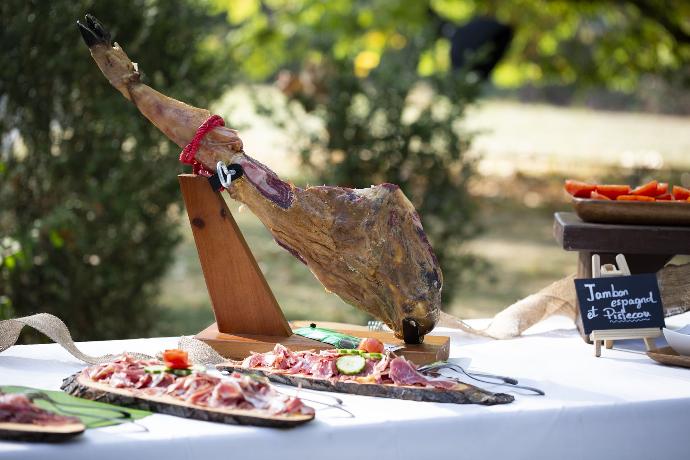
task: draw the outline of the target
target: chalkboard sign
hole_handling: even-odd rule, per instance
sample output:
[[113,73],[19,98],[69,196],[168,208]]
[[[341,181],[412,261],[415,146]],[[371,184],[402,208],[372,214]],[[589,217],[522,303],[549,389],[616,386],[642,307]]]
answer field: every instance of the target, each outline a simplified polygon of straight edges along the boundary
[[661,299],[655,273],[638,275],[584,279],[575,279],[575,285],[585,334],[589,334],[594,330],[652,328],[656,327],[661,328],[665,326]]

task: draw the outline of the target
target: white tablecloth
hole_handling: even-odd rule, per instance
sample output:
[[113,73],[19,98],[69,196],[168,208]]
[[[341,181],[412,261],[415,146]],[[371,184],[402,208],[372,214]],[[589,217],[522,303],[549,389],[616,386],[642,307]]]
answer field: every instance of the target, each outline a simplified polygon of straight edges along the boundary
[[[83,459],[116,460],[143,458],[167,460],[207,458],[260,459],[266,458],[381,459],[467,458],[518,459],[690,459],[690,369],[659,365],[642,354],[605,349],[601,358],[593,357],[593,347],[585,344],[566,319],[552,319],[534,328],[528,336],[510,341],[492,341],[445,329],[436,332],[452,335],[451,357],[471,357],[471,367],[518,378],[520,382],[545,389],[546,397],[515,393],[515,403],[492,407],[414,402],[339,394],[355,417],[349,419],[333,409],[318,410],[315,422],[290,430],[224,425],[155,414],[140,420],[148,432],[130,424],[87,431],[81,439],[59,445],[0,442],[0,459]],[[58,389],[63,378],[84,366],[56,345],[17,346],[0,354],[0,383]],[[176,338],[147,339],[82,343],[78,346],[88,354],[116,353],[124,350],[151,353],[176,346]],[[674,317],[670,323],[680,326],[690,322],[690,314]]]

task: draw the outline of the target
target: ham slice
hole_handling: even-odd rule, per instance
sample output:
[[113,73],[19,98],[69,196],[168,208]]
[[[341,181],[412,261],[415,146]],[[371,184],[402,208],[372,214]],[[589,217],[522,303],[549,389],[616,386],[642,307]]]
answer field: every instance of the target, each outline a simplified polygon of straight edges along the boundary
[[0,392],[0,422],[5,423],[9,423],[28,424],[46,426],[56,426],[77,423],[81,421],[76,417],[59,415],[45,410],[37,406],[24,394],[8,394]]
[[388,376],[392,379],[395,384],[402,385],[417,385],[432,386],[441,389],[451,389],[457,386],[457,382],[441,378],[433,378],[427,377],[418,372],[414,364],[403,357],[397,357],[389,362],[389,371]]
[[413,364],[405,359],[404,357],[397,357],[390,361],[389,366],[389,376],[395,384],[400,385],[417,385],[415,384],[427,385],[428,379],[417,371]]

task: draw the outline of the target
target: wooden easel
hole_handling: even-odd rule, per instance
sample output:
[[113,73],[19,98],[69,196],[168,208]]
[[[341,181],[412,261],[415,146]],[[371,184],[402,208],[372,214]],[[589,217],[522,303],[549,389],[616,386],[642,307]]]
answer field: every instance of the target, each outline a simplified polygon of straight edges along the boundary
[[[252,352],[266,352],[272,350],[277,342],[293,350],[334,348],[327,344],[293,334],[292,330],[273,294],[221,194],[214,191],[205,177],[188,174],[178,176],[206,284],[214,312],[216,322],[197,334],[196,338],[207,343],[222,355],[229,358],[242,359]],[[426,336],[423,344],[405,344],[390,332],[372,331],[357,326],[346,325],[338,331],[360,337],[376,337],[385,343],[405,346],[395,353],[404,356],[418,364],[448,359],[451,339],[441,336]]]
[[[607,349],[612,349],[614,340],[642,338],[648,351],[655,349],[655,344],[653,339],[661,335],[661,329],[657,328],[642,328],[638,329],[617,329],[595,330],[590,333],[589,337],[595,346],[595,357],[601,357],[601,345],[603,341]],[[619,267],[612,264],[601,265],[600,257],[597,253],[592,256],[592,274],[594,278],[621,276],[630,276],[631,273],[624,255],[619,253],[615,259]]]

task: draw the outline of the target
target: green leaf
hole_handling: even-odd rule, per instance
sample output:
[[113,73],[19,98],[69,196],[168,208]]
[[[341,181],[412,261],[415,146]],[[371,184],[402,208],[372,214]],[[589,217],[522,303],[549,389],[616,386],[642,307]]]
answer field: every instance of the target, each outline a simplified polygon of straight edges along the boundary
[[11,256],[0,257],[0,265],[4,265],[6,267],[11,271],[16,265],[16,261],[14,257],[14,256],[9,255]]
[[56,248],[62,248],[64,245],[64,239],[60,236],[59,232],[55,230],[51,230],[49,234],[49,238],[52,245]]

